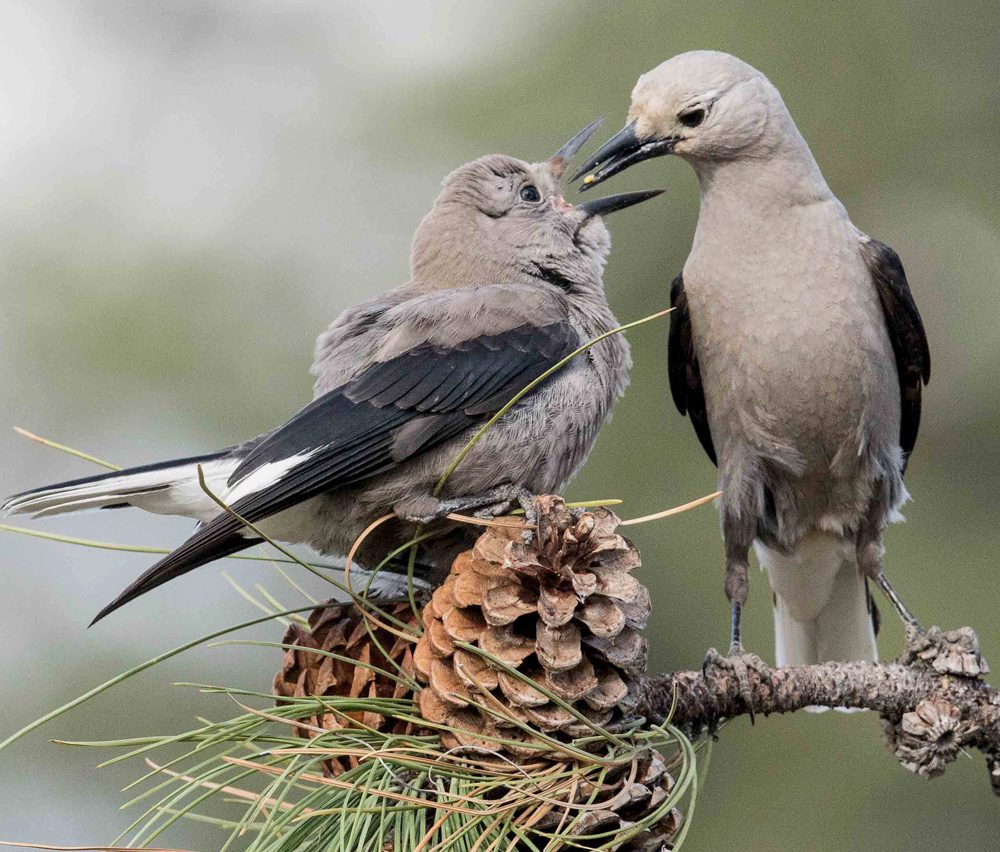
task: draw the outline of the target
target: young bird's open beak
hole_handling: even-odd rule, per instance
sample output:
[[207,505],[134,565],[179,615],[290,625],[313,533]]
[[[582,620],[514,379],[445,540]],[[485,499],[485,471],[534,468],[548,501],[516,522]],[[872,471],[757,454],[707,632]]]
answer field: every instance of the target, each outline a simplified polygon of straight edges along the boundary
[[643,202],[662,194],[664,190],[627,192],[593,200],[576,205],[575,209],[583,212],[587,215],[587,219],[597,216],[606,216],[611,213]]
[[[640,203],[661,194],[663,190],[622,193],[573,206],[559,198],[559,204],[565,212],[579,211],[585,214],[583,223],[596,216],[605,216],[611,213]],[[603,116],[587,125],[562,146],[547,162],[550,170],[557,179],[562,177],[568,163],[605,120]],[[586,165],[578,174],[590,167]]]
[[548,159],[549,169],[556,178],[562,177],[569,162],[593,134],[604,122],[606,116],[600,116],[577,133],[554,154]]
[[[678,137],[640,140],[635,133],[635,121],[629,123],[597,150],[571,177],[572,182],[587,174],[580,191],[585,191],[621,171],[643,160],[672,153]],[[597,172],[587,173],[599,166]]]

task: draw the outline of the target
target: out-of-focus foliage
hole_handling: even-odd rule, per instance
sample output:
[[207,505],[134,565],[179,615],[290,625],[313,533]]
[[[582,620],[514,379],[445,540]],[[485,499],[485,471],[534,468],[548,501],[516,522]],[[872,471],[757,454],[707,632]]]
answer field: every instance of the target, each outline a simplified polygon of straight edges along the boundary
[[[83,463],[25,442],[7,429],[16,423],[123,464],[212,449],[274,426],[308,399],[311,341],[343,307],[404,280],[410,235],[446,171],[490,150],[541,158],[599,112],[617,128],[636,76],[674,53],[700,46],[728,50],[762,68],[778,85],[832,185],[859,226],[900,251],[928,328],[935,368],[910,474],[909,523],[889,533],[889,571],[914,610],[927,622],[977,627],[988,659],[1000,664],[995,482],[1000,474],[998,288],[1000,249],[997,11],[994,3],[574,2],[361,2],[192,0],[170,3],[20,1],[0,9],[0,467],[3,493],[89,472]],[[697,850],[985,849],[995,845],[1000,817],[978,761],[960,762],[934,783],[907,776],[881,747],[873,716],[801,716],[728,725],[718,744],[687,848]],[[247,616],[247,605],[211,566],[150,595],[88,632],[85,624],[149,559],[5,536],[0,544],[3,735],[153,652]],[[167,685],[171,679],[267,685],[274,653],[227,648],[194,652],[59,721],[0,755],[0,838],[67,843],[101,842],[135,818],[115,811],[135,767],[92,770],[93,754],[50,746],[45,735],[93,739],[186,729],[196,714],[225,719],[232,707]],[[624,496],[623,516],[643,514],[711,491],[714,475],[689,426],[668,403],[664,323],[633,331],[634,384],[569,496]],[[726,641],[721,548],[712,508],[634,530],[655,601],[653,667],[696,666],[707,646]],[[612,303],[623,322],[661,307],[686,254],[697,215],[697,185],[683,162],[660,160],[617,178],[614,189],[666,186],[662,199],[611,220],[616,247],[606,277]],[[97,538],[167,545],[184,538],[187,524],[127,512],[51,520],[44,528]],[[771,629],[766,580],[754,576],[746,623],[749,646],[770,653]],[[207,825],[177,826],[171,844],[212,850],[220,837]],[[900,647],[900,628],[888,616],[880,646],[888,657]],[[230,563],[245,585],[270,575],[267,567]],[[275,640],[278,627],[253,634]]]

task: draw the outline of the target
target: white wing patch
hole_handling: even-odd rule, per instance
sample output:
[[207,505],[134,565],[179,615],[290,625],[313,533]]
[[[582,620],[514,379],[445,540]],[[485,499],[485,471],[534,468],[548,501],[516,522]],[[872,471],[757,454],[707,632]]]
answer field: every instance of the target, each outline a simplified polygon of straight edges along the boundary
[[230,506],[237,501],[245,497],[262,491],[278,483],[294,469],[322,450],[323,446],[279,460],[266,463],[259,466],[227,489],[215,493]]

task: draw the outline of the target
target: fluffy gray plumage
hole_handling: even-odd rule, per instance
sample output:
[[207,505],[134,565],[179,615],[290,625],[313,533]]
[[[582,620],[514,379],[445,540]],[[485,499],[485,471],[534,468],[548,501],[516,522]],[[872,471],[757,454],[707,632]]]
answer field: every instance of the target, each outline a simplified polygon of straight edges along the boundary
[[775,87],[758,70],[727,54],[699,50],[670,59],[641,78],[633,91],[628,125],[583,167],[600,166],[588,186],[644,159],[672,152],[692,164],[700,183],[701,207],[692,250],[674,286],[670,354],[671,389],[679,409],[690,416],[703,446],[719,467],[727,594],[734,604],[734,647],[739,650],[739,613],[748,592],[748,551],[755,546],[775,593],[777,663],[787,664],[876,658],[875,636],[865,577],[889,587],[882,571],[882,533],[908,495],[901,476],[919,424],[921,385],[929,378],[930,360],[921,322],[896,253],[857,230],[827,184]]
[[[308,544],[323,554],[345,554],[364,529],[386,512],[403,519],[432,518],[451,508],[497,512],[510,507],[519,496],[560,490],[580,467],[628,382],[629,350],[623,336],[613,336],[572,361],[503,416],[455,470],[439,500],[431,496],[437,480],[477,428],[529,382],[586,341],[617,326],[604,294],[602,275],[611,244],[599,212],[616,206],[570,206],[560,195],[564,162],[594,128],[590,128],[551,160],[533,164],[502,155],[484,156],[452,172],[414,236],[411,279],[405,284],[344,312],[319,338],[312,371],[315,376],[315,400],[282,427],[239,446],[207,456],[159,464],[30,491],[10,499],[3,510],[48,515],[80,509],[135,506],[152,512],[190,516],[202,522],[192,537],[128,587],[98,618],[173,577],[253,544],[257,539],[204,493],[196,478],[199,463],[210,488],[238,513],[277,541]],[[436,520],[431,528],[439,535],[423,547],[420,560],[433,568],[448,565],[457,548],[467,544],[471,529]],[[413,522],[384,523],[357,554],[360,564],[371,566],[413,535]]]

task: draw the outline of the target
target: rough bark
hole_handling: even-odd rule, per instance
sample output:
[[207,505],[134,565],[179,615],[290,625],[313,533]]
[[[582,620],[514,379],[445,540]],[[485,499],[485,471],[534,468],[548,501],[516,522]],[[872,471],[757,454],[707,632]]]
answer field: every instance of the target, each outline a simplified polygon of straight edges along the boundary
[[1000,796],[1000,693],[980,678],[988,669],[979,653],[976,635],[970,628],[947,632],[932,627],[928,632],[909,630],[905,654],[896,662],[881,664],[857,662],[774,668],[762,664],[749,670],[750,704],[746,701],[734,671],[713,665],[703,671],[683,671],[657,676],[646,675],[639,684],[637,713],[658,724],[670,717],[672,723],[695,735],[714,731],[720,720],[752,713],[756,716],[793,712],[809,706],[843,707],[872,710],[884,720],[887,743],[907,770],[929,777],[938,775],[963,750],[977,749],[985,754],[991,787]]

